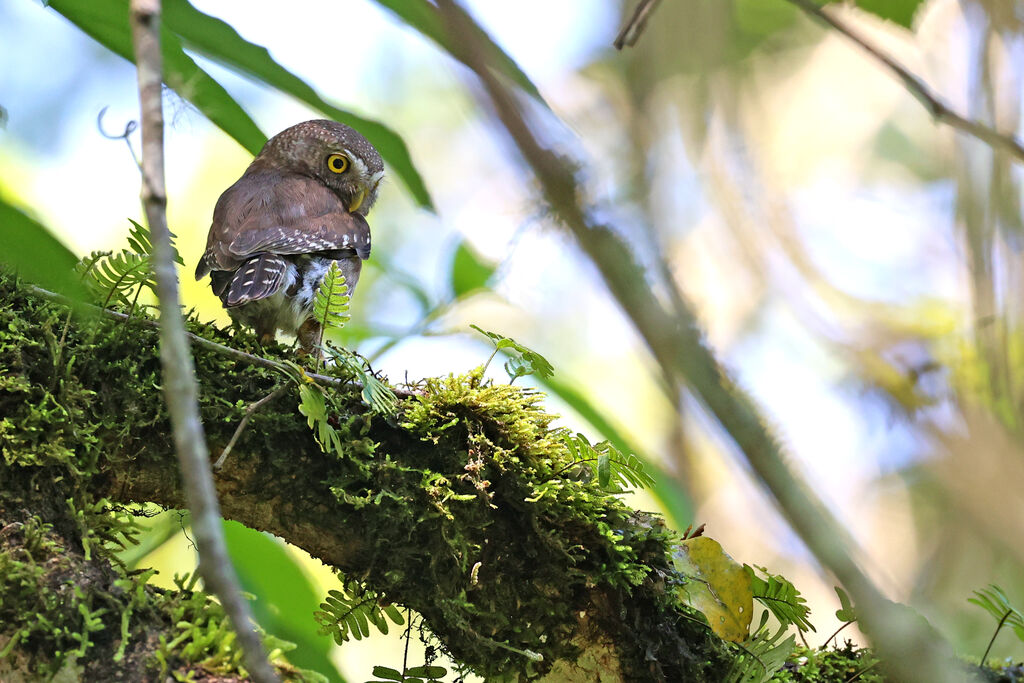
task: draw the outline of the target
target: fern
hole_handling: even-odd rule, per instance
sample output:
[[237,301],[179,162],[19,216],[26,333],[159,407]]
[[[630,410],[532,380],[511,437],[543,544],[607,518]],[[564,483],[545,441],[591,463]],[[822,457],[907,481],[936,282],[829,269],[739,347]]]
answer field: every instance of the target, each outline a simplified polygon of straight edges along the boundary
[[[129,230],[128,241],[130,246],[136,253],[146,255],[152,255],[153,251],[153,247],[149,230],[135,221],[129,218],[129,222],[134,226]],[[173,261],[179,265],[184,266],[185,264],[175,245],[176,236],[173,232],[169,232]]]
[[381,415],[390,416],[395,414],[398,403],[398,399],[388,386],[375,377],[363,359],[352,352],[327,345],[322,348],[332,355],[337,364],[344,367],[354,374],[363,387],[361,394],[364,402],[373,411]]
[[572,465],[584,464],[592,468],[601,488],[614,492],[619,492],[626,488],[645,488],[654,485],[654,479],[645,472],[642,461],[633,454],[625,455],[607,441],[592,445],[582,433],[574,435],[565,435],[563,440],[572,459]]
[[498,351],[509,349],[514,352],[504,365],[506,372],[510,378],[510,383],[514,382],[517,378],[535,373],[543,378],[551,377],[555,371],[548,360],[538,353],[508,337],[497,333],[486,331],[475,325],[469,326],[487,337],[494,344],[495,349],[484,365],[485,371]]
[[369,590],[357,581],[349,581],[344,584],[341,590],[331,590],[319,610],[313,614],[320,627],[320,635],[332,635],[336,643],[340,645],[351,638],[359,640],[370,635],[370,625],[385,635],[389,631],[388,620],[400,626],[406,622],[399,609],[393,604],[381,605],[380,595]]
[[313,431],[316,440],[323,452],[337,454],[340,458],[345,456],[340,436],[328,420],[327,398],[323,389],[315,383],[309,382],[298,385],[300,398],[299,409],[300,413],[306,416],[308,425]]
[[[101,301],[104,308],[113,300],[133,308],[143,286],[156,293],[156,286],[152,273],[152,245],[149,230],[129,218],[132,225],[127,238],[130,249],[123,249],[118,253],[95,251],[77,264],[76,270],[87,286]],[[174,246],[173,232],[171,236],[174,261],[181,265],[185,264]]]
[[729,683],[764,683],[770,680],[782,667],[795,646],[795,635],[790,635],[783,640],[787,626],[782,626],[773,635],[766,627],[768,611],[762,613],[761,621],[753,636],[740,646],[744,651],[733,662],[725,680]]
[[997,626],[981,659],[982,663],[985,662],[996,638],[1004,626],[1009,626],[1021,641],[1024,641],[1024,614],[1012,605],[1002,589],[993,583],[987,589],[973,592],[976,597],[967,600],[985,610],[997,621]]
[[339,329],[345,325],[350,318],[349,311],[350,296],[348,294],[349,289],[344,276],[336,261],[332,261],[319,286],[314,299],[314,317],[321,327],[321,334],[328,329]]
[[[772,575],[765,567],[745,565],[743,566],[750,578],[754,598],[763,604],[780,623],[783,629],[793,625],[801,632],[814,631],[814,627],[807,619],[810,611],[804,598],[790,581],[779,575]],[[755,570],[765,576],[767,580],[763,579],[755,573]]]

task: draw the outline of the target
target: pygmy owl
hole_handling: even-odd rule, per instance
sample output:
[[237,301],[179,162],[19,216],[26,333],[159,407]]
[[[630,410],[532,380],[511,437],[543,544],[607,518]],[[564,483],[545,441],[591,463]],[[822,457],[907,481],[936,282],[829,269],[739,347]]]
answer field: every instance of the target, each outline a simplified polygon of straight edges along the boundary
[[312,120],[292,126],[270,139],[239,179],[221,195],[215,207],[206,249],[196,269],[196,280],[210,273],[212,288],[234,321],[251,326],[264,343],[272,341],[277,330],[296,335],[303,349],[310,352],[321,330],[312,313],[314,296],[332,261],[338,263],[351,293],[359,279],[362,261],[370,256],[370,229],[365,217],[375,201],[384,170],[380,154],[361,134],[346,125],[326,120]]

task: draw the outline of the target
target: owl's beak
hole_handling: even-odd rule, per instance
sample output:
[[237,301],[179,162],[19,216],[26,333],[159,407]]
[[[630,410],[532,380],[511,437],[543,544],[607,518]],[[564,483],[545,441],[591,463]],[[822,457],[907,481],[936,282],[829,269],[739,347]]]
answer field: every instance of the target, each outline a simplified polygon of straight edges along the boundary
[[361,187],[358,192],[353,198],[351,203],[348,208],[350,213],[355,212],[359,209],[363,202],[365,198],[367,193],[366,189]]

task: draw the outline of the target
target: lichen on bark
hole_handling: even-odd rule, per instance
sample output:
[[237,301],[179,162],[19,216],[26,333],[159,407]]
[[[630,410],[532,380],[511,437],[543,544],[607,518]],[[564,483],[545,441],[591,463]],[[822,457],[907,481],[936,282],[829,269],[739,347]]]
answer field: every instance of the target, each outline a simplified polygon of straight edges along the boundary
[[[283,537],[394,603],[413,608],[458,660],[489,680],[585,680],[599,666],[619,680],[718,680],[730,657],[728,647],[712,635],[700,615],[682,605],[675,589],[682,580],[671,560],[677,538],[656,516],[634,511],[577,471],[537,392],[491,383],[477,371],[425,381],[388,417],[373,414],[361,402],[358,387],[331,389],[332,424],[344,440],[342,452],[326,453],[317,445],[291,391],[254,414],[217,479],[224,516]],[[65,307],[42,298],[7,274],[0,273],[0,499],[0,526],[35,519],[72,548],[88,537],[113,503],[152,502],[169,507],[183,507],[167,420],[160,397],[156,331],[143,323],[69,317]],[[199,348],[195,352],[203,418],[214,455],[226,444],[248,405],[286,381],[276,372]],[[189,320],[193,333],[254,353],[260,352],[252,338]],[[140,589],[140,578],[121,574],[101,550],[88,561],[114,572],[127,594]],[[26,655],[56,652],[53,637],[40,632],[36,651],[21,642],[10,648]],[[116,643],[121,623],[102,621],[101,637]],[[133,665],[159,670],[153,647]],[[69,571],[67,580],[76,584],[88,574],[83,566]],[[127,651],[137,644],[130,616]],[[93,510],[96,514],[75,517],[74,510]],[[0,638],[12,635],[3,619]]]

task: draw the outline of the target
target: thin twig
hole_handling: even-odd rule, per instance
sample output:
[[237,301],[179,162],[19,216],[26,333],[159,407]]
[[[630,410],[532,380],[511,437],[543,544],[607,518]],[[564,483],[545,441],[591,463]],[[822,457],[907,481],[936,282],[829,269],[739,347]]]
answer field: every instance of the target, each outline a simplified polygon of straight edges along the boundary
[[122,133],[116,135],[108,133],[104,130],[103,119],[109,107],[104,106],[99,112],[97,118],[97,127],[101,135],[106,138],[112,140],[123,140],[127,146],[134,162],[141,172],[142,166],[129,137],[138,128],[138,123],[133,120],[129,120],[126,124]]
[[268,395],[249,405],[243,417],[228,443],[225,447],[213,466],[214,471],[220,470],[223,464],[235,445],[251,417],[260,408],[264,405],[274,400],[283,394],[291,386],[291,382],[285,382]]
[[862,622],[896,681],[926,680],[940,682],[955,680],[956,672],[949,664],[953,651],[940,639],[919,629],[911,610],[888,601],[855,561],[849,549],[855,547],[848,533],[812,489],[793,472],[755,403],[733,383],[704,339],[695,313],[671,280],[661,284],[670,291],[667,302],[657,298],[647,281],[647,273],[633,257],[631,247],[612,229],[593,220],[593,210],[582,201],[573,164],[539,142],[516,99],[488,66],[486,54],[476,38],[479,31],[472,18],[452,0],[437,0],[447,33],[461,41],[466,64],[474,71],[502,125],[539,182],[544,197],[557,219],[574,234],[576,241],[601,273],[603,280],[677,390],[691,390],[730,437],[758,477],[773,496],[784,516],[823,565],[831,570],[863,609]]
[[166,219],[162,98],[163,77],[160,38],[161,0],[130,0],[130,16],[140,98],[142,138],[142,199],[153,242],[153,264],[160,309],[160,347],[166,400],[185,491],[190,511],[199,554],[199,569],[207,589],[217,596],[237,635],[247,670],[256,683],[276,683],[279,679],[267,656],[231,562],[223,534],[220,510],[209,462],[209,456],[198,406],[198,386],[179,302],[173,247]]
[[612,45],[617,49],[621,50],[626,46],[634,46],[642,34],[646,27],[648,19],[659,4],[660,0],[640,0],[631,17],[621,30]]
[[929,112],[936,121],[945,123],[984,142],[994,148],[1005,150],[1021,161],[1024,161],[1024,143],[1012,133],[1001,132],[990,126],[973,119],[969,119],[955,111],[936,95],[922,79],[866,39],[840,19],[834,13],[819,6],[812,0],[787,0],[810,16],[824,23],[848,38],[895,75],[903,83],[905,87]]
[[[855,622],[851,621],[847,621],[837,628],[835,632],[828,638],[824,642],[823,647],[828,647],[829,642],[836,638],[843,630]],[[836,641],[837,646],[839,641]]]

